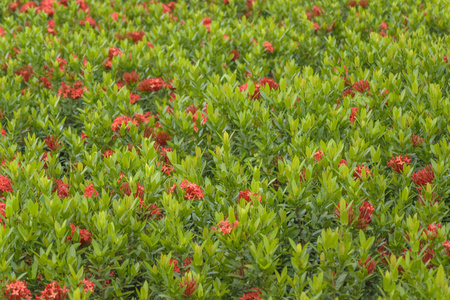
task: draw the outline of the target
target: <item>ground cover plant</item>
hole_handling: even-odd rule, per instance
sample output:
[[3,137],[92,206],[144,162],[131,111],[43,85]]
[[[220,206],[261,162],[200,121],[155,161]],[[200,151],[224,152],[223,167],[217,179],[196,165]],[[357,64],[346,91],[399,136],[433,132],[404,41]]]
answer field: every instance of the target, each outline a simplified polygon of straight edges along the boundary
[[450,6],[447,0],[372,0],[350,1],[259,0],[127,1],[64,0],[22,1],[0,0],[0,291],[2,299],[330,299],[449,299],[450,241],[448,208],[450,201],[450,104],[449,95],[450,65]]

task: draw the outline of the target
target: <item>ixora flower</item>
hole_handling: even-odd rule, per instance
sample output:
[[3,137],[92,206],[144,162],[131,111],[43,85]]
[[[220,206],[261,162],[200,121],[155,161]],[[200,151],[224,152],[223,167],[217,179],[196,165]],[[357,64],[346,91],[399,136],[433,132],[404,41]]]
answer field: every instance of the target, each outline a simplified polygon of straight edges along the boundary
[[253,203],[252,200],[252,198],[256,198],[260,201],[258,202],[262,202],[262,197],[257,193],[253,193],[249,190],[245,190],[243,191],[239,191],[239,193],[238,200],[243,199],[248,203]]
[[222,220],[217,224],[218,228],[214,227],[212,227],[213,231],[217,231],[216,230],[222,233],[222,235],[230,234],[235,227],[236,229],[239,223],[236,219],[236,221],[232,223],[226,220]]
[[411,142],[413,145],[414,146],[421,146],[424,142],[425,141],[424,138],[420,138],[420,136],[418,135],[412,134],[411,138]]
[[429,182],[431,185],[434,179],[434,173],[432,169],[431,165],[427,165],[425,168],[418,171],[412,174],[412,179],[414,183],[420,186],[424,186],[428,184]]
[[450,240],[445,241],[442,245],[443,246],[445,250],[445,254],[449,257],[450,257]]
[[50,282],[41,293],[41,296],[36,296],[36,300],[63,300],[67,298],[68,296],[67,292],[70,290],[66,288],[66,286],[61,287],[57,281],[53,281],[55,282]]
[[438,229],[443,227],[441,223],[435,224],[436,223],[432,224],[430,223],[425,230],[425,233],[428,239],[433,240],[435,239],[439,236]]
[[363,230],[371,223],[372,219],[372,215],[375,209],[374,208],[369,202],[365,201],[364,201],[362,206],[359,208],[360,214],[358,218],[357,225],[356,225],[358,229],[362,229]]
[[160,78],[149,78],[151,79],[147,79],[143,80],[138,84],[137,89],[139,92],[156,92],[166,87],[166,83]]
[[54,151],[58,150],[58,149],[62,144],[60,140],[56,137],[52,135],[50,136],[47,135],[47,136],[48,137],[43,139],[45,143],[50,150]]
[[86,293],[90,291],[91,292],[93,292],[95,287],[95,284],[92,282],[86,277],[85,278],[81,280],[78,286],[83,285],[84,287],[84,292]]
[[243,300],[260,300],[262,299],[260,295],[262,295],[262,292],[258,289],[260,288],[253,288],[254,291],[248,292],[249,293],[244,293],[242,297],[238,299]]
[[179,187],[185,191],[186,193],[184,197],[185,197],[185,199],[199,200],[203,199],[204,195],[204,193],[201,188],[201,187],[194,183],[189,182],[188,180],[183,180],[185,181],[182,181]]
[[[174,272],[179,273],[180,273],[179,263],[178,260],[174,259],[170,259],[169,264],[174,266]],[[185,259],[182,266],[185,268],[189,266],[192,262],[192,261],[189,257]],[[185,271],[189,271],[189,267],[188,269]]]
[[55,188],[51,191],[54,192],[58,191],[57,192],[58,197],[62,199],[67,198],[70,196],[68,189],[68,182],[67,184],[63,184],[65,183],[61,180],[59,179],[55,181]]
[[356,107],[354,107],[350,110],[352,110],[349,118],[350,122],[353,123],[356,121],[357,113],[358,112],[359,112],[358,108]]
[[[346,207],[348,216],[348,224],[350,224],[352,223],[354,219],[353,208],[347,204],[346,203]],[[340,219],[341,218],[340,211],[340,203],[338,203],[336,208],[335,209],[333,213]]]
[[363,174],[362,176],[363,168],[365,172],[368,177],[372,177],[373,176],[368,167],[364,165],[362,165],[355,167],[355,169],[353,175],[354,180],[360,179],[362,181],[363,179]]
[[92,233],[85,229],[80,229],[76,226],[73,224],[70,225],[71,231],[71,236],[68,236],[66,240],[68,241],[72,240],[72,238],[76,230],[79,229],[80,243],[81,243],[80,248],[86,245],[87,245],[91,244],[92,240]]
[[196,280],[194,280],[190,274],[188,274],[182,278],[179,284],[180,287],[183,291],[183,295],[186,297],[191,297],[195,292],[198,287],[197,283],[196,285]]
[[402,173],[404,165],[409,165],[411,161],[411,159],[407,157],[407,155],[406,154],[403,158],[402,155],[400,155],[396,157],[392,157],[388,163],[387,161],[387,166],[389,167],[394,171],[398,173]]
[[359,262],[360,269],[361,268],[363,268],[367,270],[369,275],[370,274],[373,273],[376,268],[377,263],[376,262],[375,260],[370,257],[372,256],[368,256],[363,264],[360,257]]
[[324,153],[322,150],[318,150],[318,151],[314,153],[314,157],[316,161],[321,161],[323,159]]
[[365,81],[361,80],[362,81],[355,82],[353,85],[353,89],[358,92],[361,93],[363,93],[368,92],[366,93],[370,95],[370,85],[368,81],[366,79]]
[[4,297],[8,300],[21,300],[25,299],[28,300],[32,299],[30,290],[28,289],[26,284],[25,281],[15,280],[17,281],[10,282],[6,284],[6,288],[3,292]]
[[13,192],[12,184],[10,179],[7,177],[3,175],[0,175],[0,193],[7,192]]
[[84,196],[88,198],[96,197],[100,194],[95,190],[94,185],[93,183],[91,184],[85,188],[84,195]]
[[272,44],[270,42],[266,41],[263,45],[265,49],[265,52],[268,52],[273,53],[274,52],[274,48]]

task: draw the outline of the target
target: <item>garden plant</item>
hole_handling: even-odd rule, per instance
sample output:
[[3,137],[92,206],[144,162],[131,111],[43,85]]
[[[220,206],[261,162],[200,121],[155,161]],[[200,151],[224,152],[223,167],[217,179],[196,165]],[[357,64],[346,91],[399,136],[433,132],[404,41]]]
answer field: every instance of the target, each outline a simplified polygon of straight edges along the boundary
[[175,2],[151,0],[44,0],[40,1],[0,0],[0,300],[147,299],[450,299],[450,97],[450,0],[179,0]]

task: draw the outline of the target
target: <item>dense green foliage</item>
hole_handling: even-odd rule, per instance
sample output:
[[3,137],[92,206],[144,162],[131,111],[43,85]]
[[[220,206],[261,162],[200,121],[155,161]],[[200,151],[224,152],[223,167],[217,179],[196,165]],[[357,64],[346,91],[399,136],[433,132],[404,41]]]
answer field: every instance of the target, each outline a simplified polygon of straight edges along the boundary
[[450,63],[450,6],[447,0],[417,1],[409,0],[315,1],[293,0],[199,0],[171,2],[131,0],[74,0],[22,2],[0,0],[0,213],[0,290],[6,299],[275,299],[449,299],[450,245],[448,208],[450,204]]

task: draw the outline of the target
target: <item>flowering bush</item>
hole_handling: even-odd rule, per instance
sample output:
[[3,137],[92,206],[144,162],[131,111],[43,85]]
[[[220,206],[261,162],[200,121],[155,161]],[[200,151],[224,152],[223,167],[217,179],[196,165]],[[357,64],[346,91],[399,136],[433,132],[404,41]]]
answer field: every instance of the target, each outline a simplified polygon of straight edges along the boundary
[[351,1],[223,0],[193,1],[143,0],[116,1],[78,0],[42,1],[0,0],[0,287],[2,299],[391,299],[449,299],[450,247],[450,150],[449,49],[450,7],[447,1]]

